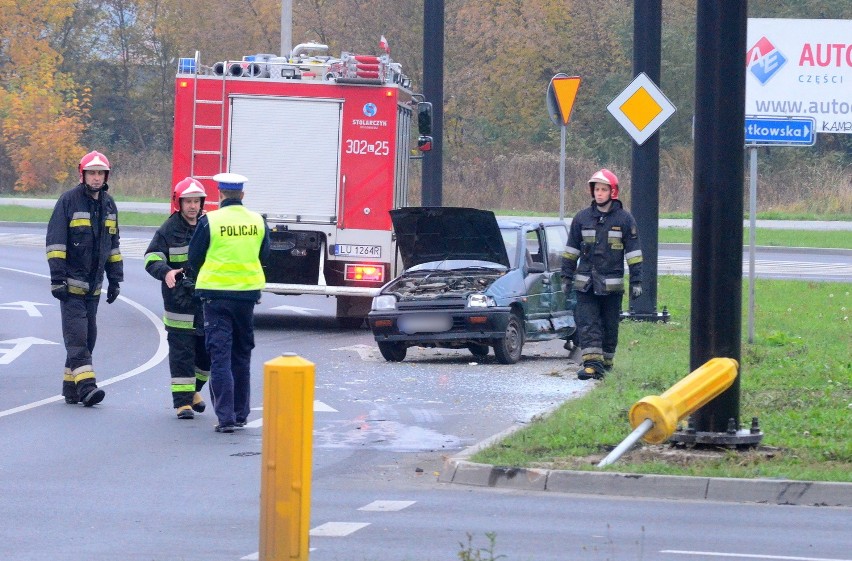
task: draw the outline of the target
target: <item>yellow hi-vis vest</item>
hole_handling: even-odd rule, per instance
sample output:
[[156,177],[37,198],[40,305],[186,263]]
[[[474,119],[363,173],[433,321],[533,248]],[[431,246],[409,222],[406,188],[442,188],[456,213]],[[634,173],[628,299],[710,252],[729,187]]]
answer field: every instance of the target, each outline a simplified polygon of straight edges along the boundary
[[260,290],[265,287],[265,277],[259,258],[259,253],[265,233],[265,225],[262,217],[240,205],[230,205],[206,214],[209,224],[210,242],[205,259],[196,279],[196,289],[236,291]]

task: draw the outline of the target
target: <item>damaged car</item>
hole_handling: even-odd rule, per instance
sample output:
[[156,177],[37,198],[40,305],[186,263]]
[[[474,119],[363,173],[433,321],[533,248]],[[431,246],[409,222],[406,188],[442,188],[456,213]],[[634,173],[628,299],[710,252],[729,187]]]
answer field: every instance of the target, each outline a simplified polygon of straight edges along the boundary
[[404,269],[402,274],[385,285],[374,299],[367,319],[382,356],[392,362],[404,361],[409,347],[465,348],[481,360],[493,349],[496,360],[504,365],[519,362],[525,343],[560,338],[566,340],[566,349],[577,343],[573,293],[565,294],[561,277],[561,256],[568,238],[568,230],[563,221],[532,219],[497,220],[492,211],[455,207],[410,207],[390,211],[396,237],[398,253]]

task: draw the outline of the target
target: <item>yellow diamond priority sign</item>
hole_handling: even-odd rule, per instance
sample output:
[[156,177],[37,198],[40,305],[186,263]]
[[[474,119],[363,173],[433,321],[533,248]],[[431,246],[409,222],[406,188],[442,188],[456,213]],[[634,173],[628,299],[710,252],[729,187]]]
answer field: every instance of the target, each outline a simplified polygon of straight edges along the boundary
[[606,107],[609,111],[631,136],[638,145],[641,145],[677,110],[664,94],[645,73],[640,73],[626,89]]

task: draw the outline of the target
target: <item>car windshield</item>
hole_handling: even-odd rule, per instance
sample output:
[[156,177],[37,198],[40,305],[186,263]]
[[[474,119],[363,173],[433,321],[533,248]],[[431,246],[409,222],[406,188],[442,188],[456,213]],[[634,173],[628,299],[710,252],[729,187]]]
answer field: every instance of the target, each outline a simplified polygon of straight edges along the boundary
[[505,227],[500,229],[501,233],[507,253],[509,263],[513,267],[515,267],[518,261],[517,257],[519,242],[518,244],[520,230],[518,228],[510,227]]
[[507,269],[501,264],[488,261],[474,260],[445,260],[443,261],[435,261],[419,264],[408,269],[408,272],[425,271],[444,271],[466,269],[486,269],[500,271]]

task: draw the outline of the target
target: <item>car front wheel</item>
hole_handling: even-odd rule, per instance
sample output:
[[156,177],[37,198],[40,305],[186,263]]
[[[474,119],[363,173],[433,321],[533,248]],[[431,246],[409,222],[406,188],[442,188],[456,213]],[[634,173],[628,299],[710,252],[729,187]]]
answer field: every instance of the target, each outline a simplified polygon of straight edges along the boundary
[[495,342],[494,347],[495,355],[499,363],[504,364],[515,364],[520,360],[524,341],[524,326],[521,318],[517,314],[513,313],[510,317],[506,329],[505,336]]
[[382,356],[389,362],[400,362],[405,359],[407,351],[406,347],[402,343],[394,342],[377,342],[378,347]]

